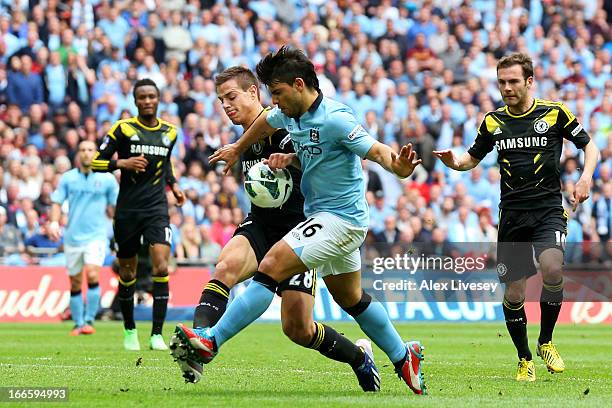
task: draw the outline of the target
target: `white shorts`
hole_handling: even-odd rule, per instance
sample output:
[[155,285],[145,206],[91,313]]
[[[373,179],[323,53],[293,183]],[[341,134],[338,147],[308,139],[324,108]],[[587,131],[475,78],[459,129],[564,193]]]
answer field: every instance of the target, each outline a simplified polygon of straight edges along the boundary
[[93,265],[102,266],[104,261],[106,249],[106,242],[102,241],[93,241],[82,246],[77,246],[65,245],[64,249],[67,265],[68,272],[69,276],[74,276],[80,273],[84,265]]
[[312,215],[305,221],[299,224],[286,234],[283,239],[293,250],[310,271],[316,267],[323,277],[329,275],[336,275],[358,271],[361,267],[361,258],[359,248],[365,239],[368,229],[367,227],[359,227],[333,214],[325,212],[321,212]]

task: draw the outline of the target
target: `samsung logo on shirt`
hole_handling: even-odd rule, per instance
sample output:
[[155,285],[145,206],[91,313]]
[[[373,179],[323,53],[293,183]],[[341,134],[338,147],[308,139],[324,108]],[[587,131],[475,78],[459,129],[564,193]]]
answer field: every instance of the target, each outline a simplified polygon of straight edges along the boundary
[[537,147],[545,147],[547,144],[547,137],[543,136],[535,136],[531,137],[520,137],[509,139],[496,140],[495,144],[495,148],[499,151],[510,149],[524,148]]
[[167,156],[169,149],[166,147],[161,146],[143,145],[138,145],[132,144],[131,147],[130,153],[140,154],[144,154],[160,156]]

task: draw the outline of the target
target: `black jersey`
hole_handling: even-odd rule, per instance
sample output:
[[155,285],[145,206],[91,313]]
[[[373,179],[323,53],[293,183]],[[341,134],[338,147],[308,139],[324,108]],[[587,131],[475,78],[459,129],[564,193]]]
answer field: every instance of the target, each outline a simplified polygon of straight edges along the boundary
[[170,160],[172,149],[176,141],[176,128],[171,124],[160,119],[156,127],[146,127],[136,117],[116,122],[109,131],[92,162],[92,169],[97,172],[112,171],[116,169],[116,160],[110,160],[116,151],[119,159],[126,159],[143,154],[148,161],[145,172],[139,173],[123,169],[121,171],[120,190],[116,207],[117,213],[124,212],[143,212],[153,215],[168,215],[168,207],[165,189],[167,185],[176,182],[172,165]]
[[479,128],[477,138],[468,151],[471,156],[481,160],[495,147],[498,153],[498,160],[501,176],[501,199],[500,208],[523,210],[527,209],[561,207],[560,176],[560,158],[564,137],[572,142],[579,148],[583,148],[591,139],[575,117],[563,103],[536,99],[532,107],[524,114],[514,115],[509,112],[506,106],[487,113]]
[[[304,199],[301,193],[300,186],[302,172],[294,167],[289,165],[288,169],[291,174],[293,182],[292,192],[288,200],[279,208],[262,208],[251,204],[251,213],[255,215],[267,225],[286,225],[290,223],[297,223],[304,218],[303,211],[304,203]],[[260,140],[248,148],[241,157],[243,170],[245,176],[249,169],[255,164],[269,157],[273,153],[294,153],[293,146],[289,135],[285,129],[278,129],[272,136]]]

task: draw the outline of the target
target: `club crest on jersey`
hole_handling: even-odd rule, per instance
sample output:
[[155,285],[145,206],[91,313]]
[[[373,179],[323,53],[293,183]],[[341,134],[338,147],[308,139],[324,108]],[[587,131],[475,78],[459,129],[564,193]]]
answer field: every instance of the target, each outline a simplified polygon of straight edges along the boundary
[[317,129],[310,129],[310,141],[314,143],[319,143],[320,140],[319,135],[319,130]]
[[166,135],[164,135],[162,139],[162,143],[166,146],[169,146],[171,142],[169,137]]
[[542,134],[548,131],[549,127],[548,123],[544,120],[539,120],[534,123],[534,129],[537,133]]
[[265,143],[264,141],[258,141],[252,145],[252,150],[254,154],[259,155],[263,152],[263,148]]

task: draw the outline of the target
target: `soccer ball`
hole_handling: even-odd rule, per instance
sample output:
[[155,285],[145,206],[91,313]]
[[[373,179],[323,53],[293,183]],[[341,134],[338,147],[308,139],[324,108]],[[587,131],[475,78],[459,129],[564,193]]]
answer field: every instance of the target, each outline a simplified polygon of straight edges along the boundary
[[247,194],[251,202],[258,207],[267,208],[274,208],[281,207],[287,200],[292,192],[293,182],[290,172],[286,169],[279,169],[272,171],[267,165],[262,162],[258,162],[250,168],[247,173],[244,185]]

